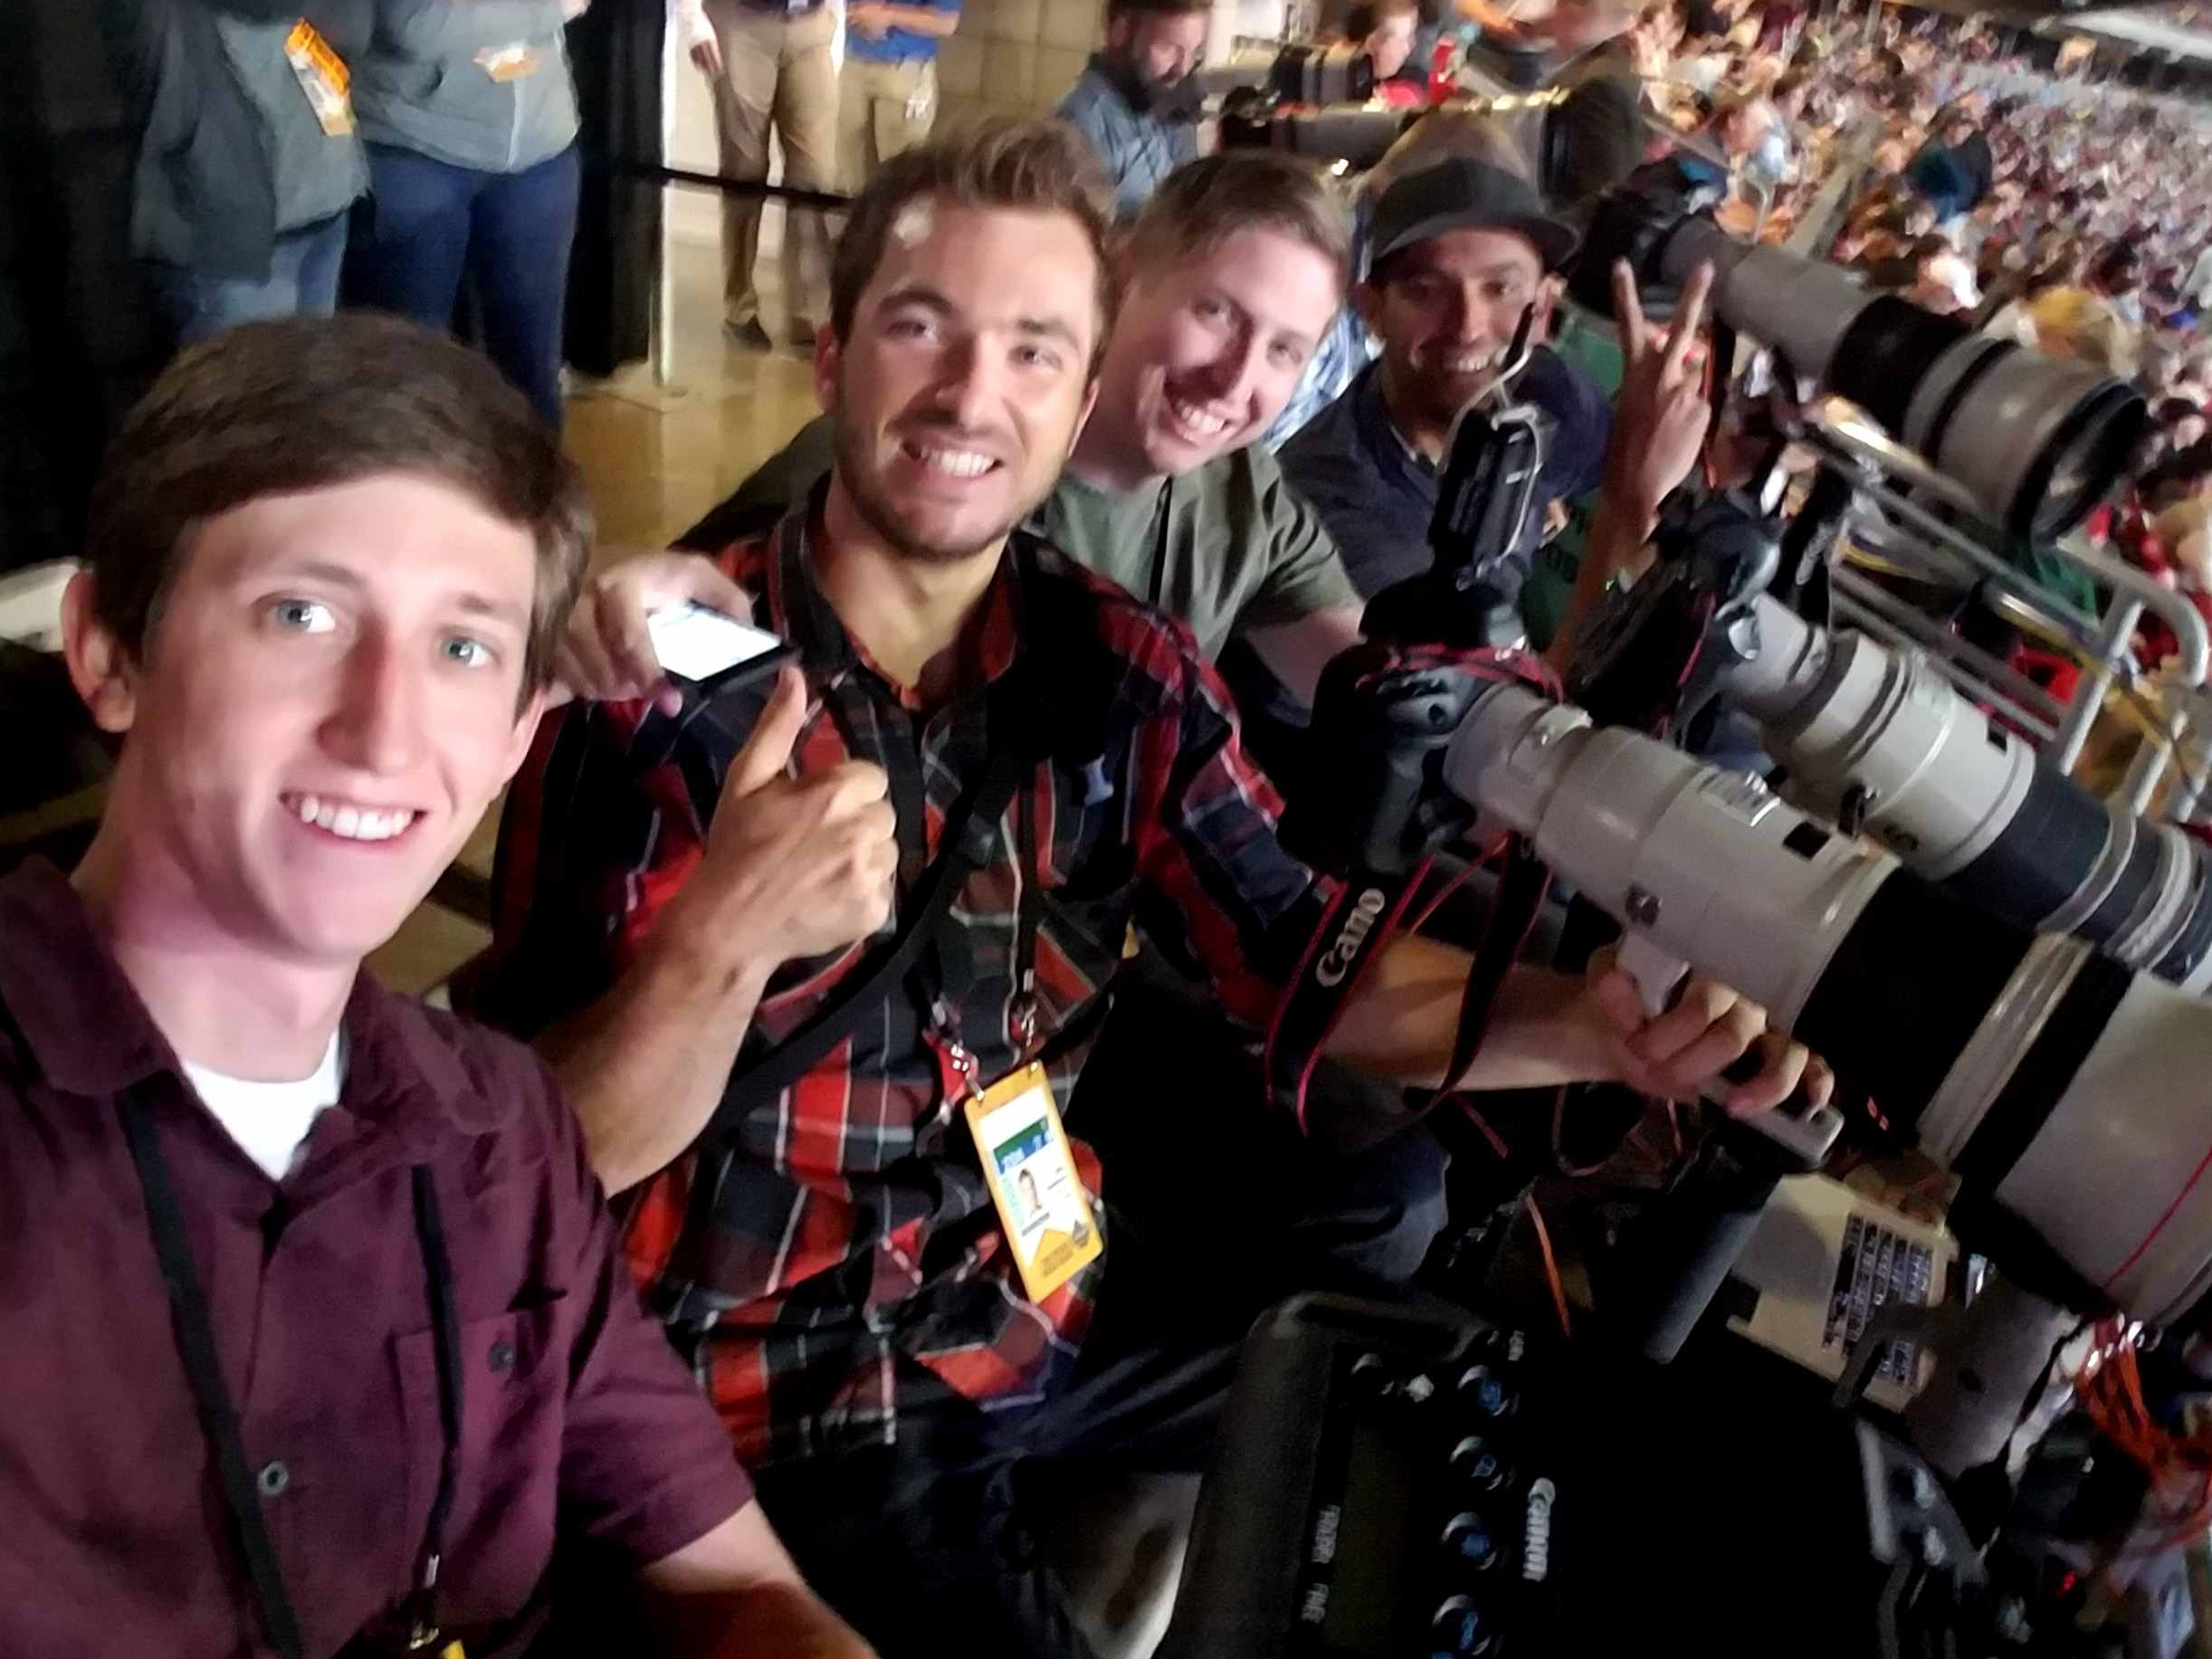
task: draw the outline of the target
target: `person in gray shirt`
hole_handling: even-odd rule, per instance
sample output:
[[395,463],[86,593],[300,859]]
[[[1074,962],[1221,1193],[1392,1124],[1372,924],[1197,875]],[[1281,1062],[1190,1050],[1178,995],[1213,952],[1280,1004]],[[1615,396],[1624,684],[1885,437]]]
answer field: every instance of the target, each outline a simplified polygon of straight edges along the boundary
[[375,31],[358,67],[354,93],[368,157],[373,199],[357,224],[344,281],[348,303],[396,312],[431,328],[449,328],[465,275],[480,307],[481,343],[491,358],[554,427],[561,424],[561,339],[567,272],[578,204],[577,109],[565,49],[565,24],[586,9],[589,0],[375,0]]
[[1182,97],[1187,77],[1200,63],[1207,32],[1209,8],[1206,0],[1108,0],[1105,50],[1092,55],[1084,72],[1054,111],[1081,133],[1114,183],[1117,216],[1132,217],[1168,175],[1197,156],[1196,110]]
[[139,139],[130,198],[130,244],[176,345],[188,344],[238,322],[297,315],[329,315],[335,307],[350,207],[368,181],[348,93],[348,60],[366,34],[367,0],[100,0],[95,14]]

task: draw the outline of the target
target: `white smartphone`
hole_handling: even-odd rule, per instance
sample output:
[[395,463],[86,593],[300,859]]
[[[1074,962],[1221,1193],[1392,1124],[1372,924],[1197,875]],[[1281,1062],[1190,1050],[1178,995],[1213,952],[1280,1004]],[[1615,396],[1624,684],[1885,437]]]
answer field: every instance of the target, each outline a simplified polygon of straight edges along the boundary
[[770,672],[796,653],[795,646],[775,634],[701,605],[688,604],[649,614],[646,623],[655,656],[665,672],[707,693],[720,691]]

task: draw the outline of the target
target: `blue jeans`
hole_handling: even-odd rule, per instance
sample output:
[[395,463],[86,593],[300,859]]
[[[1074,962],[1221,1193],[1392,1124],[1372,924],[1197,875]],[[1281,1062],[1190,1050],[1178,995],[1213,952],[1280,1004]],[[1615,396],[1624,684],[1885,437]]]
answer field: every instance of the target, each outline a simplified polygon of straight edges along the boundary
[[213,275],[163,262],[148,262],[148,270],[156,301],[180,345],[188,345],[239,323],[300,315],[329,316],[335,310],[348,234],[348,215],[344,213],[276,239],[269,276],[260,279]]
[[358,218],[345,271],[348,303],[392,311],[439,330],[451,329],[465,277],[477,302],[482,345],[488,356],[530,400],[551,426],[561,424],[560,376],[566,285],[577,215],[580,167],[574,147],[539,165],[510,175],[453,166],[409,150],[370,144],[371,197]]

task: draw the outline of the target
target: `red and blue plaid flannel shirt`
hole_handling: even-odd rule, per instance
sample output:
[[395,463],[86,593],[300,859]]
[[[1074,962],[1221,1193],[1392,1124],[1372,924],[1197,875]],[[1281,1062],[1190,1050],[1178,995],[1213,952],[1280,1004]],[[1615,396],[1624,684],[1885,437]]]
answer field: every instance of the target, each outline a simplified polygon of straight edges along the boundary
[[[626,1247],[649,1303],[690,1358],[748,1461],[761,1464],[894,1441],[901,1412],[951,1399],[997,1408],[1035,1401],[1075,1355],[1108,1255],[1037,1306],[1025,1300],[958,1106],[963,1084],[939,1060],[912,996],[893,995],[794,1087],[746,1113],[733,1137],[693,1149],[628,1197]],[[1278,796],[1242,750],[1231,699],[1184,628],[1020,532],[990,593],[980,668],[992,680],[1028,654],[1054,747],[1032,784],[1041,892],[1035,958],[1038,1040],[1063,1103],[1088,1047],[1088,1015],[1119,968],[1130,922],[1206,976],[1226,1016],[1260,1030],[1322,914],[1327,887],[1277,843]],[[600,994],[701,858],[706,817],[766,692],[719,700],[681,728],[642,703],[579,707],[548,723],[511,794],[501,846],[499,939],[482,1006],[494,1018],[531,1030]],[[932,713],[877,670],[849,637],[814,582],[803,510],[764,541],[728,548],[720,562],[750,593],[761,623],[798,644],[811,690],[824,701],[794,753],[801,774],[859,758],[920,780],[928,850],[905,834],[901,903],[935,856],[946,814],[988,758],[981,686]],[[1021,869],[1012,806],[994,827],[994,853],[970,875],[953,907],[960,948],[947,954],[946,991],[986,1082],[1015,1066],[1014,952]],[[759,1008],[745,1055],[791,1033],[884,935],[832,957],[787,968]],[[1099,1193],[1099,1160],[1078,1142],[1080,1174]]]

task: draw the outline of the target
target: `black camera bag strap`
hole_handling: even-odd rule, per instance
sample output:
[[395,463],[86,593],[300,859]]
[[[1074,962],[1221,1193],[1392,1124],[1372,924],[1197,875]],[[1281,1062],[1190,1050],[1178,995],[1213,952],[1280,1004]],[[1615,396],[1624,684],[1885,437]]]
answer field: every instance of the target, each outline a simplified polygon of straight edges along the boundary
[[[794,1084],[834,1049],[863,1016],[895,991],[942,927],[965,881],[990,854],[992,839],[970,832],[972,825],[996,825],[1037,762],[1028,738],[1034,722],[1019,716],[994,722],[1007,730],[1003,740],[996,732],[986,768],[964,793],[944,822],[938,856],[917,884],[899,929],[871,962],[853,969],[807,1020],[775,1048],[735,1068],[701,1139],[708,1145],[735,1131],[747,1111]],[[1017,696],[994,696],[993,715],[1018,709]]]

